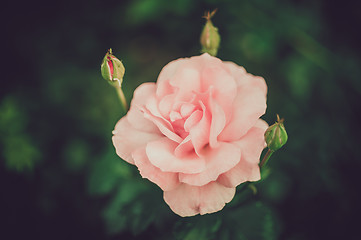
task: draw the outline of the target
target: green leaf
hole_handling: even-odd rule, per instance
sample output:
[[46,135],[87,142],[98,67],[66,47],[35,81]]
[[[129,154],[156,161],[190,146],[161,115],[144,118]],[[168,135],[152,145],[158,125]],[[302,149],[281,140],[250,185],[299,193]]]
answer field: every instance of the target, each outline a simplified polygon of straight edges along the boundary
[[5,164],[8,169],[18,171],[16,172],[32,171],[37,161],[40,160],[41,153],[32,143],[30,139],[26,136],[22,135],[18,135],[14,136],[8,136],[4,143],[3,150],[3,155],[5,159]]
[[[233,209],[225,215],[224,221],[224,225],[222,225],[220,235],[221,236],[225,234],[230,234],[231,239],[251,240],[255,239],[264,240],[272,240],[277,239],[280,231],[280,225],[279,221],[275,216],[272,210],[268,207],[262,203],[258,201],[243,206],[237,209]],[[229,233],[223,233],[223,231],[229,231]]]
[[41,159],[41,153],[30,137],[26,134],[27,116],[21,108],[16,99],[11,96],[7,96],[2,102],[0,106],[0,137],[0,148],[2,143],[2,149],[1,153],[5,160],[5,166],[10,170],[21,172],[32,171],[35,165]]
[[209,214],[201,216],[196,216],[191,218],[187,218],[183,219],[176,223],[173,233],[175,239],[184,240],[190,240],[195,239],[204,240],[215,239],[216,235],[222,224],[222,217],[220,213],[215,214]]
[[5,135],[12,134],[16,134],[24,131],[25,129],[26,124],[27,120],[27,117],[20,108],[19,104],[17,103],[16,99],[11,96],[7,96],[9,97],[4,98],[0,106],[0,134]]
[[108,193],[114,189],[122,180],[127,179],[131,177],[131,166],[116,155],[114,149],[110,148],[103,157],[98,160],[94,162],[93,166],[91,168],[88,181],[88,190],[91,195],[103,195]]
[[[107,228],[109,233],[116,233],[121,231],[128,226],[131,218],[134,217],[134,213],[141,211],[141,206],[133,204],[138,197],[140,193],[146,189],[146,187],[141,181],[135,180],[130,181],[122,181],[119,186],[117,190],[116,194],[108,205],[103,212],[103,216],[105,220]],[[131,209],[132,214],[128,214],[128,211]]]
[[63,152],[63,157],[65,165],[69,170],[73,172],[77,172],[83,169],[85,166],[88,160],[91,158],[89,153],[91,152],[89,147],[85,141],[80,139],[74,139],[69,142],[65,147],[65,148]]

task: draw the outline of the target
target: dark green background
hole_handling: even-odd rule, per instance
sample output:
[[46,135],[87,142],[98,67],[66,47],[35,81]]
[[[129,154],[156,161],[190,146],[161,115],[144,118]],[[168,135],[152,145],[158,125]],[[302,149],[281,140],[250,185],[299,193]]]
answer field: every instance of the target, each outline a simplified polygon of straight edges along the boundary
[[[2,70],[0,93],[0,239],[251,239],[359,239],[360,193],[359,174],[361,167],[360,150],[360,97],[361,91],[360,46],[360,9],[356,1],[302,0],[206,1],[178,0],[96,1],[32,1],[3,3],[1,8],[2,35]],[[248,189],[241,193],[241,185],[234,200],[218,213],[201,217],[181,218],[172,213],[162,199],[162,192],[158,187],[141,178],[136,168],[125,163],[117,157],[111,142],[111,132],[116,122],[123,114],[115,92],[100,76],[100,63],[107,49],[112,47],[115,55],[122,59],[126,68],[124,90],[127,98],[131,99],[133,90],[142,82],[155,81],[162,67],[173,59],[200,54],[199,35],[204,21],[201,17],[205,10],[219,9],[213,22],[219,29],[222,39],[218,57],[244,66],[247,71],[265,78],[269,87],[267,112],[263,118],[272,124],[277,113],[286,119],[285,125],[290,137],[287,145],[273,156],[268,166],[270,170],[268,177],[256,184],[259,193],[253,196]]]

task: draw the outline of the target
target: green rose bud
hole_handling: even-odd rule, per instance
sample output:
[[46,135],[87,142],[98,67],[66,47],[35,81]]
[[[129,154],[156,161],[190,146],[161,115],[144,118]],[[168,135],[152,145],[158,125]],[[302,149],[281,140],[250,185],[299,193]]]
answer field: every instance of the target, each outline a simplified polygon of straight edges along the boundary
[[101,73],[104,79],[109,81],[109,83],[113,84],[117,84],[117,87],[121,87],[125,70],[124,66],[121,61],[112,54],[112,49],[109,49],[105,56],[101,65]]
[[208,12],[204,17],[207,21],[204,27],[200,38],[200,42],[202,46],[202,52],[204,52],[208,53],[213,56],[216,56],[217,54],[220,43],[220,36],[218,32],[218,28],[215,27],[212,22],[211,19],[214,15],[216,11],[215,9],[212,13]]
[[272,151],[276,151],[282,147],[287,141],[288,137],[287,133],[283,124],[284,119],[280,119],[278,115],[277,116],[277,122],[271,126],[267,129],[264,135],[265,136],[265,140],[269,149]]

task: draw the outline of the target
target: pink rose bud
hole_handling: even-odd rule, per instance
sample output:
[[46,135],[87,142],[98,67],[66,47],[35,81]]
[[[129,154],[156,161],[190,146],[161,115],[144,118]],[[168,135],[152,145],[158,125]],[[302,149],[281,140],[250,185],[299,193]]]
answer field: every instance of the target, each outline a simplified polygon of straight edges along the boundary
[[204,27],[200,38],[200,42],[202,46],[202,52],[204,53],[208,53],[213,56],[216,56],[217,54],[220,43],[220,36],[218,32],[218,28],[215,27],[212,22],[211,19],[214,15],[216,11],[215,9],[212,13],[208,12],[204,17],[207,21]]
[[109,83],[113,84],[117,84],[117,87],[121,87],[125,70],[124,66],[121,61],[112,54],[112,49],[109,49],[105,56],[101,65],[101,73],[104,79],[109,81]]
[[268,128],[265,133],[265,140],[269,149],[273,151],[277,151],[279,149],[287,142],[288,138],[288,136],[283,123],[284,119],[280,119],[278,115],[277,116],[277,122]]

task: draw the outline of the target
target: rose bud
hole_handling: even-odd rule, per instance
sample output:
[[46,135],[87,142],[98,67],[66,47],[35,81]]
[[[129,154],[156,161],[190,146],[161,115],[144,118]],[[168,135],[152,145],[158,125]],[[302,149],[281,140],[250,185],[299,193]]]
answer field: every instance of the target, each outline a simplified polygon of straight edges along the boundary
[[208,12],[204,17],[207,21],[204,27],[200,38],[200,42],[202,46],[202,52],[204,53],[208,53],[213,56],[216,56],[220,43],[220,36],[218,32],[218,28],[215,27],[212,22],[211,19],[214,15],[216,11],[215,9],[212,13]]
[[287,141],[288,140],[288,136],[283,123],[284,119],[280,119],[278,115],[277,116],[277,122],[269,127],[266,131],[264,135],[265,136],[265,140],[269,149],[272,151],[276,151],[282,147]]
[[117,87],[121,87],[125,70],[124,66],[121,61],[112,54],[112,49],[109,49],[105,56],[101,65],[101,73],[104,79],[110,81],[108,82],[112,84],[117,83]]

